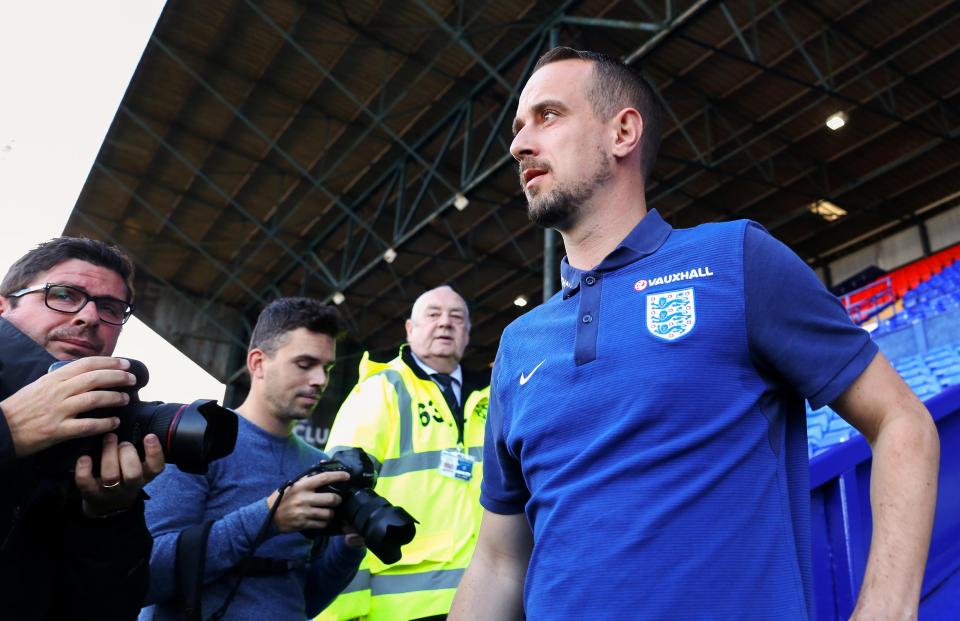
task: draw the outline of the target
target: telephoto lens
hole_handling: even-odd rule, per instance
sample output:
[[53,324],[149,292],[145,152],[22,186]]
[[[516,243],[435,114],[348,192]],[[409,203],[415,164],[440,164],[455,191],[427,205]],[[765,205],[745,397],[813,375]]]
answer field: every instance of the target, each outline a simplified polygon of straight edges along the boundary
[[[130,365],[129,372],[136,376],[136,385],[113,389],[130,395],[130,401],[126,406],[115,408],[103,408],[84,413],[80,417],[119,417],[120,425],[115,432],[120,442],[129,441],[138,451],[140,458],[144,458],[143,438],[150,433],[156,434],[163,450],[166,463],[176,465],[181,471],[197,474],[205,473],[210,462],[230,454],[235,446],[238,427],[237,415],[212,400],[197,400],[189,404],[139,401],[138,391],[149,382],[149,374],[145,365],[140,361],[129,359]],[[98,475],[102,441],[99,436],[68,441],[45,450],[38,455],[37,467],[42,470],[54,473],[71,473],[79,455],[89,455],[93,460],[94,475]],[[71,361],[59,361],[49,366],[50,373]]]
[[417,521],[401,507],[395,506],[383,497],[368,489],[355,489],[343,496],[343,501],[337,510],[342,514],[343,520],[351,524],[363,536],[368,549],[386,564],[396,563],[402,558],[401,546],[407,544],[414,538],[416,530],[415,525]]
[[342,534],[344,524],[349,524],[364,538],[367,548],[382,561],[387,564],[397,563],[402,555],[401,548],[415,537],[417,520],[401,507],[392,505],[389,501],[373,491],[376,480],[376,471],[369,456],[361,448],[348,448],[333,453],[331,461],[322,462],[311,469],[308,474],[333,471],[344,471],[350,473],[350,479],[317,490],[336,493],[343,498],[327,528],[320,531],[304,531],[305,536],[332,535]]

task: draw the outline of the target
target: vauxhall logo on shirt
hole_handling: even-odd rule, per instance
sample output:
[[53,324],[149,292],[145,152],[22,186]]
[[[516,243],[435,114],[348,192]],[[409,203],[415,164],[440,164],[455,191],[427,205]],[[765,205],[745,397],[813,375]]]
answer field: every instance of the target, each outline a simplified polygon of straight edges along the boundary
[[[654,292],[646,294],[646,326],[651,335],[665,341],[672,342],[690,333],[696,324],[695,290],[690,287],[684,289]],[[648,288],[715,276],[708,265],[666,275],[636,281],[633,288],[638,292],[643,292]]]
[[700,278],[711,277],[715,275],[708,266],[704,266],[663,276],[659,276],[649,279],[641,279],[635,282],[634,288],[637,292],[643,292],[646,288]]

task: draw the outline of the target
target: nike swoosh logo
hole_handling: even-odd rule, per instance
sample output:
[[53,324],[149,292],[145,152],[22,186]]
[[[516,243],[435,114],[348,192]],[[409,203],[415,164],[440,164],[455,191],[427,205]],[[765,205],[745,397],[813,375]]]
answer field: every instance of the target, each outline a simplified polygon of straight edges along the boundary
[[522,372],[521,374],[519,382],[521,386],[526,384],[530,379],[536,372],[545,361],[544,359],[531,371],[529,375],[524,375]]

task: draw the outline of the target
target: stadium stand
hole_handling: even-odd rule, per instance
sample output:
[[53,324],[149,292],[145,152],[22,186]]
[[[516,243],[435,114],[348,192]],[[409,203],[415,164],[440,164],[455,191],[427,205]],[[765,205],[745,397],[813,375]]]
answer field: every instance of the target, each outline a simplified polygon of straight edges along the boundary
[[[939,492],[929,557],[921,591],[920,620],[960,619],[957,603],[960,599],[960,514],[960,453],[952,449],[960,443],[960,261],[960,247],[954,247],[899,269],[842,298],[853,318],[875,318],[874,340],[918,397],[923,400],[936,421],[941,441],[941,466],[938,486]],[[816,619],[844,619],[853,609],[869,551],[871,524],[869,496],[870,450],[865,438],[828,407],[813,411],[807,406],[808,451],[810,458],[811,520]],[[882,319],[876,315],[884,309],[867,310],[869,306],[892,308]]]
[[960,266],[955,263],[960,256],[960,245],[956,245],[901,267],[854,291],[841,296],[841,300],[853,320],[860,324],[869,324],[871,319],[877,318],[876,327],[880,334],[894,330],[916,319],[921,319],[930,314],[935,314],[960,301]]
[[[894,367],[918,397],[925,401],[952,386],[960,384],[960,342],[953,342],[930,350],[924,355],[912,355],[891,361]],[[832,446],[855,436],[859,433],[828,406],[813,411],[807,403],[807,424],[809,456],[812,457],[828,449]]]
[[[853,320],[870,328],[874,339],[899,373],[919,398],[925,401],[960,382],[960,260],[960,244],[899,268],[855,291],[840,297]],[[827,406],[813,411],[807,404],[808,453],[810,458],[858,435],[857,431]]]

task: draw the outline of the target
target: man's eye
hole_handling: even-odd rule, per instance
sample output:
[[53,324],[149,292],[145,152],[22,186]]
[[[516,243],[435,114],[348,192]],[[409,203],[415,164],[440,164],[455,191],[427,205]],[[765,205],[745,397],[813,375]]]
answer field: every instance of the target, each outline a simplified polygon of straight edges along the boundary
[[125,309],[113,304],[101,304],[99,308],[106,315],[112,320],[119,320],[123,318],[124,312]]
[[556,112],[550,111],[549,110],[544,112],[542,116],[545,121],[548,121],[557,116]]
[[60,287],[50,288],[48,295],[56,300],[65,301],[77,301],[82,297],[79,293],[69,289]]

